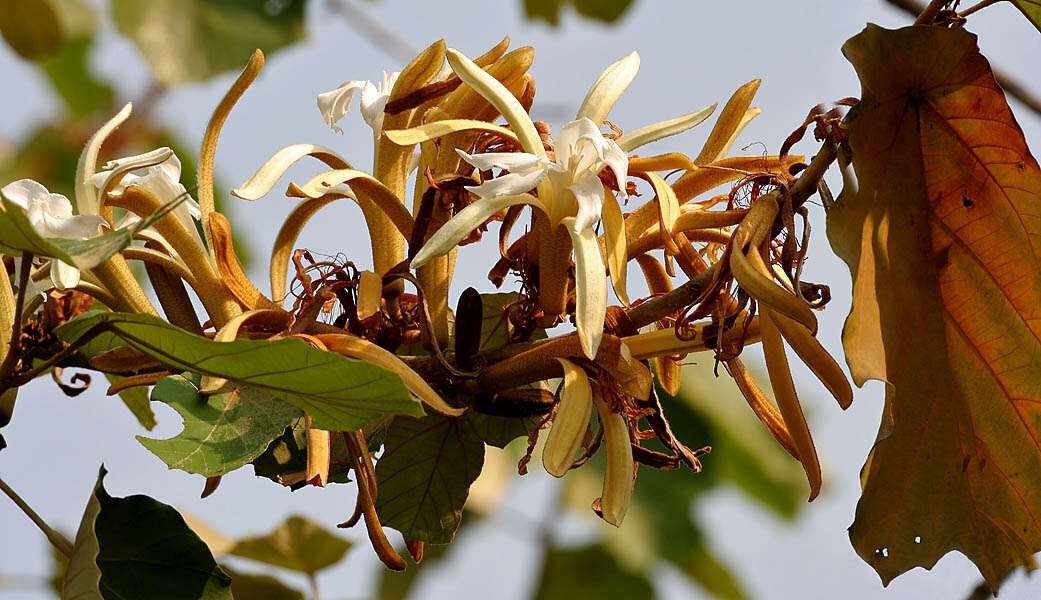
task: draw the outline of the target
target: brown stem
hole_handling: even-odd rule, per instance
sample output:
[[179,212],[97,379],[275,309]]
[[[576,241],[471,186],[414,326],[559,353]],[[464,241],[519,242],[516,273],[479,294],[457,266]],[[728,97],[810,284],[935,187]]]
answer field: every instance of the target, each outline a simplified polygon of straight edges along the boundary
[[930,25],[935,21],[936,17],[946,4],[948,4],[950,0],[932,0],[918,16],[913,25]]
[[958,15],[963,18],[998,2],[1003,0],[982,0],[982,1],[966,9]]
[[407,564],[401,556],[396,552],[384,533],[375,509],[368,478],[361,464],[363,452],[358,442],[350,432],[344,432],[343,436],[351,456],[352,465],[358,478],[358,499],[361,506],[368,535],[374,550],[382,562],[388,567],[394,570],[401,571],[405,569]]

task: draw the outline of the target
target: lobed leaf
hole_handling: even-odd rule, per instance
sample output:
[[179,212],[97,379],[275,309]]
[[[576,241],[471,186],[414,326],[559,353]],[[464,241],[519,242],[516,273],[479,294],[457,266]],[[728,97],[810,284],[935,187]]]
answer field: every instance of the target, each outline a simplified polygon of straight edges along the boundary
[[158,382],[152,390],[152,400],[163,402],[175,409],[184,418],[184,430],[172,439],[160,440],[137,436],[138,441],[165,462],[169,467],[210,477],[226,474],[250,462],[264,452],[272,441],[282,435],[286,428],[303,415],[300,409],[282,401],[261,390],[249,387],[233,387],[230,391],[204,396],[199,393],[200,376],[188,374],[168,377]]
[[229,554],[312,575],[340,561],[354,543],[329,532],[317,524],[301,516],[291,516],[268,535],[241,539],[229,550]]

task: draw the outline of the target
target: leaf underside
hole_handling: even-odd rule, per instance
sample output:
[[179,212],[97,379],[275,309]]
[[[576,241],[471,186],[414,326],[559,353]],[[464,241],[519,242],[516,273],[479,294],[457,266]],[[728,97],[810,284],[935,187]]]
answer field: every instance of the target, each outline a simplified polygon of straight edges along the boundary
[[378,495],[375,506],[383,525],[399,530],[406,538],[432,543],[450,543],[458,527],[469,487],[481,472],[484,459],[484,444],[467,419],[430,415],[421,419],[396,417],[386,435],[384,443],[385,449],[376,466]]
[[973,35],[960,29],[913,27],[890,31],[871,25],[842,48],[862,80],[863,98],[850,115],[849,137],[860,188],[855,198],[846,190],[828,216],[828,235],[834,249],[847,263],[853,276],[853,306],[842,335],[848,363],[858,386],[870,379],[887,381],[886,408],[878,439],[862,474],[864,489],[850,533],[853,546],[886,582],[916,566],[929,568],[948,551],[959,550],[975,563],[994,590],[1005,572],[1028,561],[1041,547],[1041,261],[1041,172]]

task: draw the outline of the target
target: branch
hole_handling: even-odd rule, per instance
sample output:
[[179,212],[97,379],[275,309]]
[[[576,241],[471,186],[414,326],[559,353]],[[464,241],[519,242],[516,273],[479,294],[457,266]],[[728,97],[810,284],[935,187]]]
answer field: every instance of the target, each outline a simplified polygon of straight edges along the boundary
[[59,551],[67,557],[71,558],[73,554],[73,544],[63,535],[49,526],[22,498],[0,478],[0,488],[37,526],[46,536],[50,543]]
[[[992,67],[992,71],[996,81],[1005,91],[1007,95],[1017,100],[1037,115],[1041,117],[1041,99],[1032,92],[1024,85],[1012,76],[998,69]],[[885,0],[890,4],[917,18],[926,8],[916,0]]]

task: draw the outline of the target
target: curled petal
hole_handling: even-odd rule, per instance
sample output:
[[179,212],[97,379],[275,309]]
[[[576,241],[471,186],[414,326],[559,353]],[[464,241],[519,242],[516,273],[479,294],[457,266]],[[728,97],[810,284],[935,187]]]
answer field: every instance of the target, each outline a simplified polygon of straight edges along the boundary
[[542,210],[542,206],[537,198],[529,194],[516,195],[482,199],[471,204],[458,213],[431,236],[412,260],[411,268],[417,269],[433,258],[447,253],[472,231],[493,215],[511,206],[526,204]]
[[46,196],[50,194],[46,187],[32,179],[21,179],[3,186],[0,190],[4,197],[25,210],[28,210],[32,199]]
[[67,289],[75,288],[80,282],[80,270],[76,267],[56,259],[52,259],[51,270],[51,281],[55,288],[63,291]]
[[507,121],[515,132],[522,147],[526,152],[540,156],[546,155],[541,139],[532,121],[527,112],[513,94],[500,82],[486,72],[461,53],[454,49],[448,49],[446,59],[460,78],[494,106]]
[[640,57],[636,52],[632,52],[605,69],[590,89],[577,114],[577,118],[588,118],[597,125],[602,123],[618,99],[635,77],[640,67]]
[[629,306],[630,301],[627,295],[626,285],[628,252],[623,215],[616,198],[612,195],[605,195],[602,214],[608,268],[615,294],[624,305]]
[[392,90],[401,72],[395,72],[388,76],[384,71],[382,83],[378,87],[371,85],[363,87],[360,103],[360,109],[364,120],[375,132],[380,132],[382,128],[384,110]]
[[305,156],[312,156],[322,161],[332,168],[337,169],[347,169],[351,168],[347,161],[334,151],[322,146],[311,144],[294,144],[281,149],[276,153],[262,166],[240,186],[230,192],[235,196],[248,200],[256,200],[267,194],[290,167]]
[[529,172],[524,174],[508,173],[487,181],[478,186],[466,186],[467,190],[475,194],[482,199],[492,199],[497,197],[521,194],[531,191],[543,180],[547,171],[543,169]]
[[666,137],[676,135],[696,126],[708,118],[717,107],[716,102],[706,108],[672,119],[654,123],[624,134],[616,140],[617,145],[625,152],[629,152],[641,146]]
[[591,228],[575,231],[574,218],[568,217],[561,221],[571,236],[575,252],[576,274],[576,327],[584,354],[591,359],[595,359],[603,334],[603,328],[606,315],[606,276],[596,235]]
[[82,151],[78,161],[76,174],[74,199],[76,211],[80,214],[99,214],[100,208],[97,192],[91,180],[94,175],[101,146],[111,133],[123,123],[130,116],[132,109],[132,103],[127,103],[116,115],[95,132]]
[[567,188],[575,197],[577,204],[577,212],[573,226],[576,233],[586,229],[592,229],[593,225],[600,219],[605,196],[604,185],[594,172],[587,172],[574,183]]
[[[597,125],[588,118],[580,118],[563,126],[554,139],[554,149],[557,163],[567,168],[573,157],[580,157],[583,150],[581,140],[591,141],[604,138]],[[589,148],[596,153],[589,157],[595,160],[601,154],[595,151],[599,147],[595,144]],[[588,166],[593,167],[592,160]]]
[[575,456],[582,442],[588,427],[593,404],[592,397],[592,389],[586,372],[569,360],[557,358],[564,371],[564,381],[559,404],[543,451],[543,465],[548,473],[558,478],[564,476],[573,464]]
[[509,140],[517,141],[516,135],[512,130],[483,121],[463,119],[446,119],[406,129],[384,131],[384,135],[393,143],[401,145],[412,145],[438,138],[443,136],[462,131],[483,131],[497,134]]
[[708,164],[723,158],[739,132],[750,119],[746,119],[749,108],[762,80],[755,79],[737,89],[724,107],[700,153],[694,162],[699,165]]
[[537,171],[544,171],[552,165],[558,169],[555,164],[551,162],[545,157],[540,157],[532,154],[520,152],[498,152],[475,154],[471,155],[457,148],[456,153],[465,161],[479,170],[483,171],[498,168],[517,174],[525,174]]
[[[362,80],[353,80],[343,83],[336,89],[317,95],[317,105],[325,123],[338,133],[342,133],[342,129],[335,125],[349,110],[350,104],[356,92],[360,91],[364,100],[366,90],[371,90],[370,94],[376,93],[376,88],[371,82]],[[368,116],[363,114],[364,118],[369,121]]]

